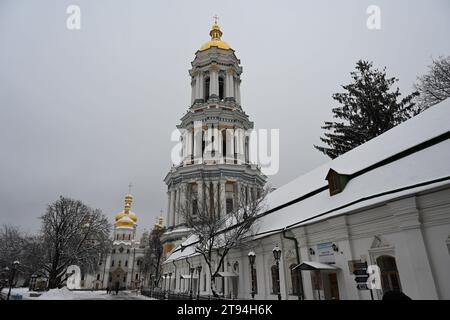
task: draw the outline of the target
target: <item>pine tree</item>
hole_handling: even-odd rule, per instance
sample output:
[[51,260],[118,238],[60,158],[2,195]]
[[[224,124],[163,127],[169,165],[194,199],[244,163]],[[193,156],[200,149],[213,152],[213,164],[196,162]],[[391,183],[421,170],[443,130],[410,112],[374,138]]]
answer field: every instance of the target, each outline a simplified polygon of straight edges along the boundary
[[381,70],[375,69],[371,62],[359,60],[356,65],[356,70],[350,73],[353,80],[350,84],[341,86],[346,92],[333,94],[332,98],[342,105],[332,109],[333,117],[342,120],[336,122],[326,121],[321,128],[327,131],[320,140],[329,146],[327,147],[314,145],[314,147],[333,159],[362,144],[415,115],[413,98],[419,94],[415,92],[398,101],[400,95],[399,88],[391,90],[392,86],[399,80],[394,77],[387,78],[385,68]]

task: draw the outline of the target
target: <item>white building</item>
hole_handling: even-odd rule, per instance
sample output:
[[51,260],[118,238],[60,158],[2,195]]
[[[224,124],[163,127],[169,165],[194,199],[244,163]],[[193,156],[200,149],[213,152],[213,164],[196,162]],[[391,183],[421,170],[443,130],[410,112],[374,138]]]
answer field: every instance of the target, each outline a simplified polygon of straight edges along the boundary
[[[307,299],[372,299],[380,299],[386,290],[400,290],[413,299],[450,299],[450,283],[447,275],[450,267],[450,99],[437,105],[347,153],[301,176],[269,194],[267,201],[268,209],[259,219],[256,235],[243,246],[233,249],[227,256],[224,269],[217,281],[217,288],[226,296],[249,299],[253,289],[256,299],[277,299],[279,281],[281,299],[298,299],[300,295]],[[204,259],[195,253],[196,236],[191,235],[169,255],[163,266],[164,272],[172,274],[170,288],[176,292],[191,291],[210,295],[210,279]],[[380,267],[381,290],[357,290],[353,268],[363,262]],[[272,250],[277,244],[281,250],[278,272]],[[251,250],[256,254],[255,271],[251,272],[248,255]],[[201,275],[191,273],[190,268],[202,265]]]
[[125,197],[125,203],[124,210],[115,215],[115,219],[111,252],[99,263],[98,270],[94,273],[86,273],[77,266],[70,266],[66,273],[76,272],[68,280],[68,287],[72,289],[106,289],[108,286],[112,291],[116,288],[123,289],[133,289],[144,285],[144,276],[142,266],[142,259],[144,255],[145,245],[144,241],[136,240],[137,219],[137,215],[131,211],[132,196],[129,192]]

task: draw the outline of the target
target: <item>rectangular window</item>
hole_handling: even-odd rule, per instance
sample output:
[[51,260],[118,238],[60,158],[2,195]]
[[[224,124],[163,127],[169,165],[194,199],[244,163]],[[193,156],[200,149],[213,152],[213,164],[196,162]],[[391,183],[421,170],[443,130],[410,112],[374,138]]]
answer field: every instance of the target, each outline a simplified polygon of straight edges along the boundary
[[233,210],[233,199],[231,198],[227,198],[226,201],[226,213],[228,214],[232,212]]
[[198,208],[198,206],[197,199],[193,199],[192,204],[192,216],[195,217],[197,216]]
[[111,262],[111,266],[113,267],[115,262],[114,261],[113,259]]

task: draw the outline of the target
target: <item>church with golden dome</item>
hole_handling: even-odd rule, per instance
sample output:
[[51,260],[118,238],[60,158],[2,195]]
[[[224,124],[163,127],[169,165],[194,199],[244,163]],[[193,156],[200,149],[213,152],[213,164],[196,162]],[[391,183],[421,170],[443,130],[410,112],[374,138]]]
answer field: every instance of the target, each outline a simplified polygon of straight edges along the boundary
[[[149,234],[145,231],[140,239],[136,239],[136,235],[138,224],[138,216],[131,210],[133,201],[133,197],[129,191],[125,196],[124,203],[124,209],[115,215],[113,232],[111,240],[111,249],[100,263],[97,270],[93,273],[85,273],[80,269],[81,276],[76,282],[72,283],[73,289],[100,289],[109,288],[114,291],[117,288],[121,290],[138,288],[146,284],[149,280],[147,276],[144,272],[143,260],[146,248],[148,244]],[[159,231],[164,229],[164,221],[161,215],[154,225],[153,230]]]
[[113,238],[111,253],[107,262],[108,276],[107,286],[113,289],[117,288],[121,289],[137,287],[141,284],[142,279],[141,264],[146,244],[136,239],[136,232],[138,219],[136,214],[130,210],[133,201],[133,197],[129,192],[125,196],[124,210],[116,214],[115,218]]

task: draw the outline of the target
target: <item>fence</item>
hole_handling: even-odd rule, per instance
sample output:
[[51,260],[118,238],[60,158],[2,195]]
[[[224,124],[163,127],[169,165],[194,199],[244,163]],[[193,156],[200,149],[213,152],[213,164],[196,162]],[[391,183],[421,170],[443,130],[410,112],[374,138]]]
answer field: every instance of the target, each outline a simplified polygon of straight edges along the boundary
[[230,298],[223,297],[215,297],[211,295],[200,295],[193,293],[192,294],[185,292],[181,292],[165,291],[158,288],[154,288],[153,290],[149,288],[145,288],[141,290],[141,294],[155,299],[162,300],[230,300]]

